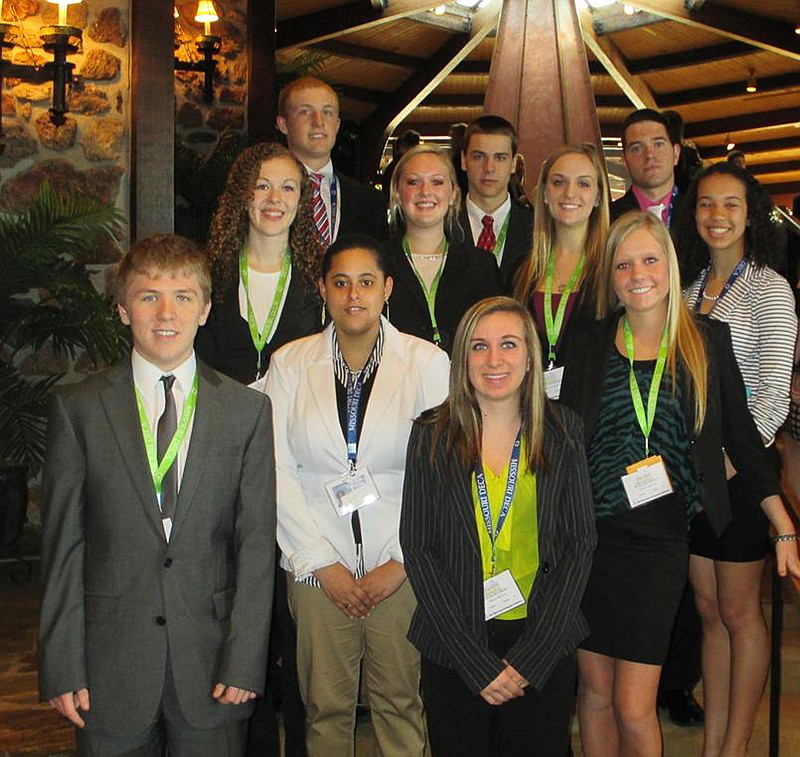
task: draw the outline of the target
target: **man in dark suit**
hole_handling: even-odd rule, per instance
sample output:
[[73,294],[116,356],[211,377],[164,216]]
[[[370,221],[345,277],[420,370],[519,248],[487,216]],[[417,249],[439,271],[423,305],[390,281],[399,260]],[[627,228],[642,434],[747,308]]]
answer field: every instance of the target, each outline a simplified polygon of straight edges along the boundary
[[625,194],[611,204],[611,221],[632,210],[641,210],[650,212],[660,218],[668,228],[673,224],[680,201],[679,194],[675,179],[675,169],[678,164],[681,150],[680,139],[674,134],[666,117],[658,111],[646,108],[631,112],[623,123],[622,142],[623,149],[622,158],[633,183]]
[[279,93],[277,127],[285,136],[289,148],[305,166],[315,186],[315,220],[324,242],[329,245],[340,235],[351,233],[364,233],[379,239],[388,239],[388,220],[386,204],[382,195],[379,191],[335,171],[331,159],[331,154],[340,125],[338,95],[328,84],[314,77],[302,77],[291,82]]
[[466,233],[470,235],[475,245],[494,253],[503,282],[507,285],[518,261],[530,251],[532,242],[533,215],[530,209],[514,201],[509,192],[509,184],[513,176],[518,154],[517,136],[512,124],[503,118],[493,115],[484,115],[471,122],[467,128],[460,162],[467,175],[468,191],[461,208],[459,222]]
[[195,359],[192,340],[210,310],[210,277],[205,256],[191,242],[167,233],[139,240],[120,263],[118,274],[119,316],[132,329],[132,356],[104,372],[55,392],[50,411],[42,506],[42,567],[44,584],[39,637],[40,694],[77,727],[78,755],[163,755],[167,748],[171,757],[242,755],[252,700],[263,691],[274,571],[275,489],[271,412],[268,398],[213,372]]

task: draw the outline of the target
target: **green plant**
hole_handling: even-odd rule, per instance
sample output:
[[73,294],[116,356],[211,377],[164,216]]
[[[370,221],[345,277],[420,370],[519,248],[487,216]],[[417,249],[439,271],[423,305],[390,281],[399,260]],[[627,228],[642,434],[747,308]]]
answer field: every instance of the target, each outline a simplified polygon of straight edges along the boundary
[[55,355],[67,355],[73,359],[83,350],[95,364],[117,360],[127,349],[127,334],[115,315],[111,300],[99,292],[92,283],[86,268],[100,245],[113,240],[123,229],[124,219],[119,209],[93,198],[79,195],[61,196],[44,183],[31,207],[24,211],[0,214],[0,458],[27,464],[33,473],[40,466],[44,452],[47,395],[61,374],[30,381],[19,372],[19,361],[49,342]]

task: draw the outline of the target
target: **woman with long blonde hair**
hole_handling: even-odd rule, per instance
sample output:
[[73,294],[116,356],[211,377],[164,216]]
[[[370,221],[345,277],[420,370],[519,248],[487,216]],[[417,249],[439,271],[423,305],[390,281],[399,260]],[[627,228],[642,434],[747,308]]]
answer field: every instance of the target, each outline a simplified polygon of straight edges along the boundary
[[[575,339],[571,346],[561,400],[583,415],[599,542],[583,605],[591,633],[579,648],[579,714],[584,755],[591,757],[622,754],[655,757],[663,750],[655,696],[673,624],[688,573],[688,523],[702,509],[715,533],[721,533],[731,520],[722,447],[752,482],[765,512],[778,528],[789,528],[779,495],[781,482],[770,467],[746,403],[744,389],[725,326],[703,319],[694,319],[682,302],[677,256],[668,232],[661,222],[646,212],[632,212],[621,217],[611,227],[600,271],[599,304],[608,316]],[[778,547],[778,570],[800,572],[794,543]]]
[[529,307],[534,317],[541,340],[545,369],[557,373],[546,377],[549,396],[557,399],[559,381],[553,381],[553,376],[560,376],[564,353],[571,334],[586,326],[597,317],[596,281],[609,224],[609,196],[605,171],[596,148],[592,144],[573,145],[567,144],[557,149],[543,162],[534,196],[534,224],[532,248],[513,276],[514,296]]

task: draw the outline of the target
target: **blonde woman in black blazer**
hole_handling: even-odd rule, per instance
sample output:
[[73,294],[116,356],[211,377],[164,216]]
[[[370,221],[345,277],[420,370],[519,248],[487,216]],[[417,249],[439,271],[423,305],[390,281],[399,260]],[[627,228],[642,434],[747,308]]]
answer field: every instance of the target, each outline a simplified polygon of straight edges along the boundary
[[[551,403],[544,395],[539,344],[531,317],[522,304],[502,296],[479,302],[467,311],[455,335],[449,400],[416,420],[409,443],[400,531],[407,574],[419,603],[407,637],[422,654],[422,689],[434,755],[567,755],[575,678],[574,650],[588,630],[579,608],[595,544],[591,495],[579,421],[569,410]],[[528,585],[511,569],[521,594],[514,618],[507,619],[508,612],[487,621],[484,588],[487,571],[486,545],[491,543],[476,494],[478,474],[499,477],[508,497],[510,475],[505,473],[504,463],[512,469],[515,445],[521,444],[519,475],[506,522],[510,537],[505,545],[496,537],[498,564],[519,549],[527,533],[537,534],[538,567],[526,565]],[[533,495],[519,482],[535,473]],[[489,486],[490,504],[500,510]],[[514,512],[527,514],[515,520]]]
[[[743,383],[734,359],[726,326],[693,319],[682,302],[676,253],[665,225],[647,212],[628,213],[612,225],[602,262],[600,297],[609,317],[595,324],[570,345],[560,401],[578,411],[584,419],[587,449],[597,516],[598,546],[582,606],[592,631],[578,651],[579,684],[578,707],[584,756],[634,754],[651,757],[662,754],[662,741],[656,707],[656,689],[688,570],[688,523],[702,509],[718,534],[731,522],[722,447],[756,489],[763,509],[780,532],[793,530],[779,497],[780,483],[770,468],[746,402]],[[632,488],[636,463],[653,477],[664,467],[670,483],[656,492]],[[646,421],[634,412],[632,374],[645,407],[655,386],[658,393],[654,419],[645,436]],[[782,575],[799,567],[794,543],[785,542],[778,546],[778,568]],[[658,390],[657,365],[663,360],[663,379]]]

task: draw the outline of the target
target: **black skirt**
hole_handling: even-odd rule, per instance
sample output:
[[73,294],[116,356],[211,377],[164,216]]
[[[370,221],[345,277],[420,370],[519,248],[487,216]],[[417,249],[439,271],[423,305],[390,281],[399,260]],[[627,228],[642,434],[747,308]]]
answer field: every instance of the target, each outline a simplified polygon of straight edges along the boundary
[[615,658],[648,664],[662,665],[666,657],[673,624],[688,575],[688,547],[686,513],[683,496],[672,494],[648,504],[597,520],[598,544],[582,607],[591,632],[580,648]]

